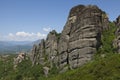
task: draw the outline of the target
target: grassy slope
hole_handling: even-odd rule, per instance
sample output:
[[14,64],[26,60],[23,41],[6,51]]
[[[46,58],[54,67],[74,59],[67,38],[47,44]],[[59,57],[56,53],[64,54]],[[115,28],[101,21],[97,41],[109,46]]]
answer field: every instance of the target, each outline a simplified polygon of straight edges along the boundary
[[[9,80],[5,78],[10,77],[10,75],[13,72],[13,57],[15,57],[15,54],[11,54],[9,57],[6,58],[2,58],[0,57],[0,80]],[[10,80],[10,79],[9,79]]]
[[18,66],[16,70],[13,69],[13,59],[15,56],[14,55],[10,55],[7,59],[6,57],[6,61],[2,61],[2,59],[0,59],[0,80],[39,80],[40,78],[44,78],[45,76],[43,74],[42,67],[39,65],[37,65],[32,67],[31,61],[29,59],[27,60],[22,61]]
[[56,75],[50,78],[45,79],[48,80],[120,80],[120,55],[114,54],[116,55],[109,55],[108,57],[104,58],[100,58],[94,61],[90,62],[87,64],[83,66],[78,69],[70,71],[67,72],[59,75]]

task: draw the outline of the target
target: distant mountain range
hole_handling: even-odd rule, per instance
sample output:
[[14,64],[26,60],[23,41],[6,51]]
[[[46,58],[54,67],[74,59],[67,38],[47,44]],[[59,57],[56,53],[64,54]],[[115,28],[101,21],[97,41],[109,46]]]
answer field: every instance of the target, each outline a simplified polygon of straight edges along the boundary
[[6,54],[13,53],[24,52],[28,52],[33,48],[31,47],[35,44],[39,44],[41,40],[36,40],[38,41],[0,41],[0,54]]

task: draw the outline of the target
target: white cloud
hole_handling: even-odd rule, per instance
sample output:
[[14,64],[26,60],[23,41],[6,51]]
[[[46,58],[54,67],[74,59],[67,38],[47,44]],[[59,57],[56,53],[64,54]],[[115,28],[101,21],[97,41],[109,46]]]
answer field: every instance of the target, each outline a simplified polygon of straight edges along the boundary
[[0,40],[5,40],[18,41],[34,41],[34,40],[46,38],[46,34],[43,34],[39,32],[37,33],[32,33],[34,32],[31,33],[22,31],[20,32],[16,32],[15,34],[11,33],[10,33],[6,36],[2,36],[5,38]]
[[43,28],[43,32],[44,31],[48,32],[51,31],[51,28],[49,27],[47,28]]
[[15,36],[11,33],[10,33],[7,35],[13,37]]
[[37,35],[37,37],[42,37],[40,36],[45,37],[46,37],[46,34],[42,34],[38,32]]
[[16,36],[26,37],[30,37],[36,35],[34,33],[30,33],[22,31],[23,32],[18,32],[17,31]]

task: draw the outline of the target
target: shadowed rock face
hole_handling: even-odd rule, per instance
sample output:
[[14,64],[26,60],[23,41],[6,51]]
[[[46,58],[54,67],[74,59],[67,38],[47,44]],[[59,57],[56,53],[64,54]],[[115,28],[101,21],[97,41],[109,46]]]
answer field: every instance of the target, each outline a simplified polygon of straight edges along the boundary
[[120,14],[116,20],[116,26],[120,27]]
[[48,34],[46,41],[45,39],[44,41],[44,39],[40,41],[42,42],[38,45],[34,45],[32,50],[32,54],[31,57],[32,55],[31,59],[33,63],[33,66],[35,64],[39,64],[44,65],[48,64],[48,67],[49,65],[52,69],[53,63],[57,64],[58,60],[57,55],[58,52],[57,51],[58,41],[57,43],[58,39],[58,36],[56,31],[54,30],[52,31]]
[[115,33],[116,37],[116,38],[113,43],[113,46],[117,48],[117,51],[120,55],[120,16],[118,16],[118,18],[116,20],[115,24],[117,27],[117,29]]
[[82,65],[91,60],[93,55],[94,55],[101,44],[101,34],[103,30],[107,30],[109,29],[108,22],[109,24],[108,18],[105,12],[104,12],[96,6],[88,5],[90,6],[79,5],[74,7],[70,10],[70,13],[67,20],[67,21],[61,34],[60,36],[55,30],[54,30],[48,34],[47,39],[43,42],[45,43],[41,42],[39,46],[34,46],[32,52],[33,56],[32,60],[33,64],[39,62],[37,63],[41,63],[41,58],[47,59],[42,62],[42,63],[46,62],[49,63],[49,64],[52,68],[54,63],[61,71],[62,72],[66,71],[68,69],[73,69],[78,67]]
[[31,57],[32,63],[33,65],[38,64],[42,64],[43,66],[45,58],[44,56],[45,54],[45,43],[44,39],[40,41],[42,42],[38,45],[34,45],[32,51]]

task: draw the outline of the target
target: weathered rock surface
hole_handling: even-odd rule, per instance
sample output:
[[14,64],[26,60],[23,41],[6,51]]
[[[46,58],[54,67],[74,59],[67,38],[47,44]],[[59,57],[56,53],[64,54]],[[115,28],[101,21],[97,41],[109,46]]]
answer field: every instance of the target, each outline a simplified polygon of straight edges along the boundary
[[116,26],[120,27],[120,14],[116,20]]
[[50,65],[52,68],[54,62],[55,64],[57,62],[56,57],[57,59],[57,52],[58,54],[57,49],[57,44],[58,46],[57,39],[57,32],[54,30],[50,32],[47,37],[45,44],[45,52],[48,58],[47,60],[50,61]]
[[60,68],[62,68],[66,70],[66,68],[71,69],[76,68],[82,65],[91,59],[93,55],[99,47],[100,46],[101,34],[102,30],[106,30],[110,27],[108,27],[108,21],[109,23],[107,16],[104,17],[103,15],[107,15],[105,13],[96,6],[90,6],[92,5],[86,6],[82,5],[78,5],[78,6],[73,7],[70,12],[67,22],[61,34],[60,40],[58,45],[59,57]]
[[78,67],[82,65],[91,60],[93,55],[94,55],[101,44],[101,34],[103,30],[108,30],[109,28],[108,24],[109,22],[108,18],[105,12],[100,9],[96,6],[91,5],[87,6],[81,5],[80,5],[73,7],[71,10],[66,23],[62,32],[60,36],[55,30],[54,30],[48,34],[47,39],[42,41],[41,42],[39,45],[35,45],[32,50],[32,60],[33,64],[41,64],[45,66],[49,66],[51,69],[54,65],[58,68],[63,72],[69,69],[73,69]]
[[117,27],[117,29],[115,33],[116,37],[116,38],[113,43],[113,45],[116,49],[117,47],[117,52],[120,53],[120,16],[118,16],[118,18],[116,20],[115,24]]
[[45,56],[44,58],[45,52],[45,43],[44,39],[40,41],[42,42],[38,45],[34,45],[32,51],[31,57],[32,63],[33,65],[38,64],[44,64]]
[[52,31],[48,34],[48,35],[46,40],[41,40],[41,43],[38,45],[34,45],[32,51],[32,55],[31,59],[33,63],[33,65],[36,64],[40,64],[44,66],[45,65],[46,67],[46,65],[52,68],[54,63],[55,64],[56,64],[57,67],[58,59],[57,55],[58,53],[57,49],[58,43],[58,36],[59,36],[55,30],[54,30]]

